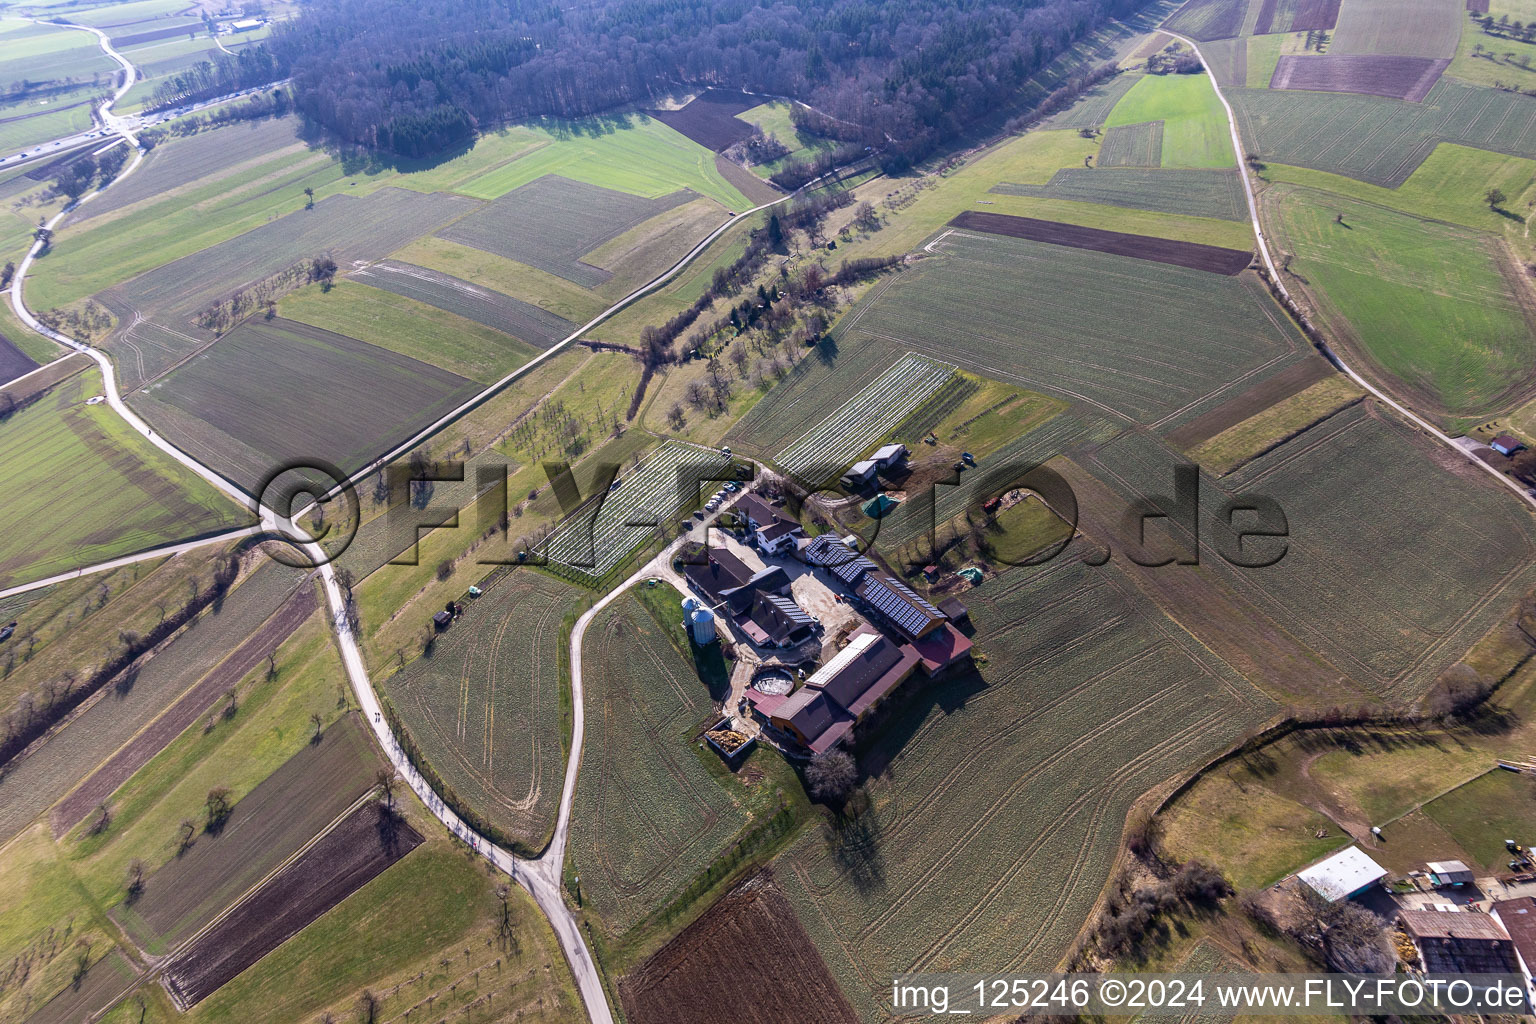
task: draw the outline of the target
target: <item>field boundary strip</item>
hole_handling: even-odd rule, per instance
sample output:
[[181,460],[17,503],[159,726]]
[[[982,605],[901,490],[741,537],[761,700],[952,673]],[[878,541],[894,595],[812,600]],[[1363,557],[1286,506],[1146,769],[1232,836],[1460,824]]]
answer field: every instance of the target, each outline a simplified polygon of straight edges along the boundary
[[779,452],[774,461],[789,472],[798,473],[818,465],[842,467],[846,465],[903,419],[958,372],[954,365],[909,352],[888,370],[845,402],[819,423]]
[[972,211],[965,211],[950,220],[949,226],[965,229],[1164,263],[1233,277],[1249,267],[1253,259],[1253,252],[1150,236],[1131,234],[1012,215]]

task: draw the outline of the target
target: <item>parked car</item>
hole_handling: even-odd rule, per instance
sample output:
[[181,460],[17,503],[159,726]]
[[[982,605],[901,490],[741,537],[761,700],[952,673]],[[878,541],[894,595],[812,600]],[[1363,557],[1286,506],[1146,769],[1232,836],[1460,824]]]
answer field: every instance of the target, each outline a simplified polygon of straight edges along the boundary
[[0,628],[0,642],[7,640],[13,635],[18,624],[17,622],[12,622]]

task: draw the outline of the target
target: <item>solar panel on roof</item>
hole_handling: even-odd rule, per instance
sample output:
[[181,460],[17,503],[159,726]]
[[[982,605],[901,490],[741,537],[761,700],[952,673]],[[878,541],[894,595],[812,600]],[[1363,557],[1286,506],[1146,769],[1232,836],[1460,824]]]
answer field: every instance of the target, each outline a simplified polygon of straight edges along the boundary
[[871,578],[865,585],[865,598],[880,612],[909,634],[917,635],[932,618],[940,617],[938,612],[926,601],[897,581],[887,578]]

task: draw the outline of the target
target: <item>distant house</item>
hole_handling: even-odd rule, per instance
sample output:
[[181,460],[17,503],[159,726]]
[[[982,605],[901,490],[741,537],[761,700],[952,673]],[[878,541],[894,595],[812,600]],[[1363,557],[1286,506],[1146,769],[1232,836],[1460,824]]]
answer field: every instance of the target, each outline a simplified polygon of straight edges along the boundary
[[1464,911],[1405,910],[1400,913],[1399,922],[1414,945],[1426,974],[1476,974],[1521,973],[1513,942],[1499,921],[1489,914]]
[[229,25],[230,32],[238,33],[256,30],[266,24],[265,19],[253,18],[248,18],[235,21]]
[[1465,863],[1458,860],[1440,862],[1427,862],[1426,869],[1432,884],[1438,888],[1457,887],[1474,883],[1474,873]]
[[1518,899],[1494,902],[1491,908],[1491,915],[1504,929],[1511,939],[1520,972],[1526,981],[1528,1008],[1536,1005],[1536,899],[1523,897]]
[[1352,846],[1298,873],[1298,878],[1319,895],[1330,902],[1338,902],[1360,894],[1379,884],[1388,872],[1356,847]]
[[1493,450],[1505,456],[1511,456],[1526,446],[1517,438],[1507,433],[1496,436],[1491,443]]

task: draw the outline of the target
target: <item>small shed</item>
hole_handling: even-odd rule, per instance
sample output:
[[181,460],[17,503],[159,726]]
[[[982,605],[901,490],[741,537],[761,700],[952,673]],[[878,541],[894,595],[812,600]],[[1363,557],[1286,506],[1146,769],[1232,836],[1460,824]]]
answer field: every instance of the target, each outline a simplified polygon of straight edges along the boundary
[[433,623],[438,630],[446,630],[452,621],[452,615],[448,611],[444,610],[436,613],[433,617]]
[[1511,456],[1525,447],[1521,441],[1512,435],[1505,433],[1495,437],[1491,443],[1493,450],[1505,456]]
[[894,443],[880,447],[872,456],[872,460],[882,468],[890,468],[903,464],[909,455],[908,450],[904,444]]
[[1428,862],[1425,867],[1433,885],[1438,888],[1457,887],[1474,883],[1474,873],[1465,863],[1458,860],[1440,862]]
[[843,474],[841,481],[844,486],[850,489],[857,489],[872,484],[877,477],[880,466],[875,460],[869,459],[855,463]]
[[1380,883],[1388,872],[1357,847],[1351,846],[1309,868],[1299,872],[1297,877],[1329,902],[1338,902],[1360,894]]
[[968,620],[969,616],[968,606],[957,597],[949,597],[939,603],[938,608],[952,623],[962,623]]

